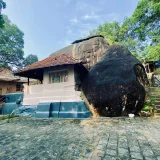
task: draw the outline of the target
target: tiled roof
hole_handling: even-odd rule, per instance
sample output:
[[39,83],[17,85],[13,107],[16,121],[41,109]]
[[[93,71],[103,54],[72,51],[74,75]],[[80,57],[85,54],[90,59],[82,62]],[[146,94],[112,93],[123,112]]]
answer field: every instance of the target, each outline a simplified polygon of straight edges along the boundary
[[11,82],[11,81],[18,82],[27,82],[27,78],[16,76],[14,76],[13,72],[8,69],[4,68],[1,68],[0,71],[0,81],[4,81]]
[[19,77],[20,76],[15,76],[12,74],[2,74],[4,75],[0,75],[0,81],[4,81],[11,82],[11,81],[18,82],[25,82],[26,83],[27,82],[27,78]]
[[12,71],[6,68],[0,68],[0,74],[12,74]]
[[69,64],[76,64],[81,62],[78,60],[77,60],[68,54],[59,54],[61,55],[51,56],[45,59],[32,64],[17,72],[15,73],[19,73],[24,72],[30,70],[36,69],[49,67],[54,66],[64,65]]

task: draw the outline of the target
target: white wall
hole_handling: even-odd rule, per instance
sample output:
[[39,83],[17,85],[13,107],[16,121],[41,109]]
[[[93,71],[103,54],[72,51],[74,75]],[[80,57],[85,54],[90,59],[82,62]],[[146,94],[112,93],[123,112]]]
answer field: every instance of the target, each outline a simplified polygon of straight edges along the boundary
[[[69,65],[64,67],[65,66],[56,67],[44,70],[43,84],[33,85],[27,86],[26,84],[24,91],[24,97],[23,104],[26,105],[36,105],[41,102],[46,102],[65,101],[79,101],[81,100],[80,96],[80,92],[75,91],[75,87],[74,72],[74,66]],[[56,71],[66,70],[67,69],[68,71],[68,82],[54,83],[49,83],[49,73]]]
[[[66,66],[60,66],[47,69],[44,70],[43,83],[44,84],[49,84],[49,73],[56,71],[68,70],[68,82],[63,82],[67,85],[75,85],[74,74],[74,66],[72,65],[68,65]],[[59,88],[59,84],[57,83],[54,84],[57,85]]]

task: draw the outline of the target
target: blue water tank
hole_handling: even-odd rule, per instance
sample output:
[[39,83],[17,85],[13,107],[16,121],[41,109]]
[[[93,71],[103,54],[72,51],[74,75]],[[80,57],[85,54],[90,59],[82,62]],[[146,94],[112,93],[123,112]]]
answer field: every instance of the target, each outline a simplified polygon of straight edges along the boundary
[[2,112],[0,113],[5,114],[11,114],[13,110],[21,106],[22,106],[23,96],[23,92],[17,92],[19,93],[14,93],[6,94],[5,98],[5,102],[2,108]]

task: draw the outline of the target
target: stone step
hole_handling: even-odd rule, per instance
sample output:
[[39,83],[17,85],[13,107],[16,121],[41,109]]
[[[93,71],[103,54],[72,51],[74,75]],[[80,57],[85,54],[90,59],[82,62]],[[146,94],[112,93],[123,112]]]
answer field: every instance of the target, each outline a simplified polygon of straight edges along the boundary
[[154,104],[156,105],[160,105],[160,101],[159,101],[156,99]]
[[160,93],[149,93],[149,96],[154,97],[159,97],[160,99]]
[[153,100],[155,103],[159,103],[160,101],[160,97],[150,97],[151,99],[149,100]]
[[159,96],[160,92],[160,91],[153,91],[155,92],[151,91],[147,93],[150,94],[156,94],[157,95],[158,94]]
[[160,96],[158,95],[159,96],[155,95],[148,95],[152,98],[160,99]]
[[42,97],[55,96],[62,96],[60,97],[65,96],[63,97],[68,96],[76,95],[78,94],[74,91],[65,91],[67,92],[64,91],[62,92],[48,92],[44,93],[46,92],[38,94],[37,92],[37,94],[33,94],[25,95],[24,98],[29,98],[40,97],[44,98]]
[[150,90],[147,92],[155,92],[156,93],[160,92],[160,89],[156,90]]
[[150,87],[145,89],[147,90],[145,91],[152,91],[150,92],[156,91],[160,91],[160,87]]
[[149,89],[154,89],[152,90],[160,89],[160,87],[149,87]]
[[160,96],[158,95],[149,95],[149,97],[157,100],[158,101],[160,101]]
[[160,101],[160,96],[151,96],[151,98],[155,98]]
[[155,105],[156,110],[157,109],[160,109],[160,105]]
[[52,102],[63,101],[81,101],[81,98],[79,94],[78,93],[76,94],[65,96],[50,96],[36,97],[32,98],[34,97],[25,97],[23,100],[23,105],[38,105],[40,103]]
[[155,108],[154,113],[160,113],[160,108]]
[[154,117],[160,117],[160,113],[154,113]]
[[155,110],[156,111],[154,111],[156,116],[158,116],[159,115],[160,117],[160,87],[148,87],[150,88],[146,88],[146,90],[150,97],[155,99],[155,103],[154,101],[155,107],[154,106]]
[[154,89],[148,89],[145,91],[150,92],[160,92],[160,89],[159,88],[157,89],[152,90]]

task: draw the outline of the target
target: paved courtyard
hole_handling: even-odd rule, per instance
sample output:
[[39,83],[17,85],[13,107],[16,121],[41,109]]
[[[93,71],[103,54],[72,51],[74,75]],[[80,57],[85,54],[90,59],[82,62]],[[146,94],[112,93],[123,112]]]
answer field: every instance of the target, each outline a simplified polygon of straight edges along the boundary
[[136,117],[135,119],[123,118],[105,118],[80,120],[48,119],[22,118],[15,118],[9,121],[7,120],[0,120],[0,160],[46,160],[55,160],[53,159],[62,160],[72,160],[76,159],[83,160],[117,160],[115,159],[130,160],[132,159],[137,160],[160,160],[160,118],[144,118]]

